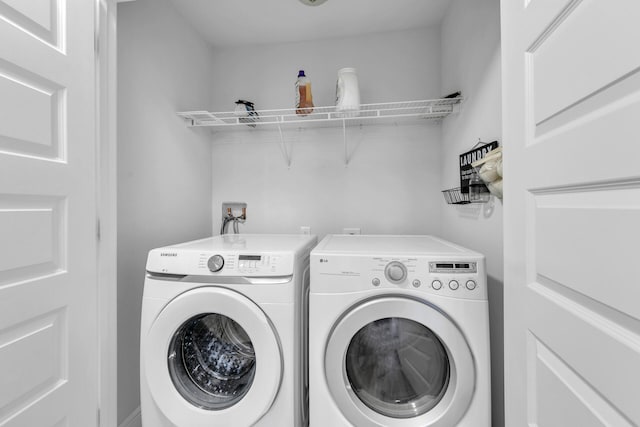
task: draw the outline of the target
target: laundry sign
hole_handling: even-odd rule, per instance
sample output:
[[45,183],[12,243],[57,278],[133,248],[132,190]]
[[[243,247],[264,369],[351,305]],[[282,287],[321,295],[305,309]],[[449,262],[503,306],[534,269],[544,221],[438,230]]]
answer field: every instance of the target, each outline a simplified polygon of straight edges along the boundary
[[478,160],[482,159],[489,152],[498,147],[498,141],[493,141],[488,143],[479,143],[484,144],[460,155],[460,188],[461,193],[467,194],[469,191],[469,181],[473,173],[473,168],[471,164]]

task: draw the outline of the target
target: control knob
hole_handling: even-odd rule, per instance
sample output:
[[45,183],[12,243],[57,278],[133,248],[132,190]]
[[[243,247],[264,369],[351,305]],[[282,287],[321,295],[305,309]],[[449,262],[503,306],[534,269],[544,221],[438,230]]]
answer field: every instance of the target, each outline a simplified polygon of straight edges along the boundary
[[388,264],[385,268],[385,275],[388,280],[393,283],[399,283],[403,281],[407,276],[407,270],[405,265],[397,261],[393,261]]
[[211,272],[217,272],[221,270],[223,268],[224,264],[224,258],[220,255],[213,255],[213,256],[209,258],[207,263],[208,267]]

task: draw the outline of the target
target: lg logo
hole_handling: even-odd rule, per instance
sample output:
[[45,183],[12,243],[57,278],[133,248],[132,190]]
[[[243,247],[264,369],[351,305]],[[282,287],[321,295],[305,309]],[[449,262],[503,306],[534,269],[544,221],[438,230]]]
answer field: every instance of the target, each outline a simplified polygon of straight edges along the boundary
[[328,263],[328,259],[325,259],[321,258],[320,261],[320,263]]

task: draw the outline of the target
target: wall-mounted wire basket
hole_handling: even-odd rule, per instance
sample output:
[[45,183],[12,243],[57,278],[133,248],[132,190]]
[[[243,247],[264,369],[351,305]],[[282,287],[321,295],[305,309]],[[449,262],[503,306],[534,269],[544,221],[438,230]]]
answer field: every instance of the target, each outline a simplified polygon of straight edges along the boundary
[[443,190],[442,193],[447,204],[461,204],[478,203],[482,203],[487,202],[482,200],[477,200],[471,201],[469,198],[469,193],[464,193],[461,191],[461,187],[451,188],[452,189]]

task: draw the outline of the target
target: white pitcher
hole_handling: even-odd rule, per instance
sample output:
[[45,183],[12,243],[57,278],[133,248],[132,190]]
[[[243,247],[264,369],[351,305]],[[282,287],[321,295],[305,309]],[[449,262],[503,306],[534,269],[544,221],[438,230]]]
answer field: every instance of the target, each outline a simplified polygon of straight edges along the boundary
[[336,87],[336,111],[340,112],[344,112],[343,117],[354,117],[359,115],[360,103],[360,96],[357,76],[355,68],[343,68],[338,71],[338,77]]

